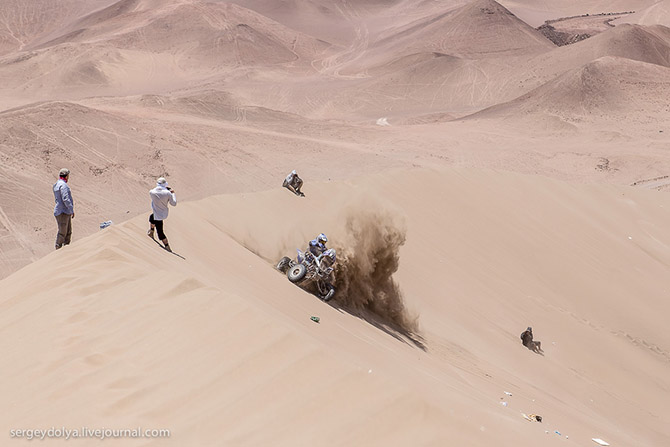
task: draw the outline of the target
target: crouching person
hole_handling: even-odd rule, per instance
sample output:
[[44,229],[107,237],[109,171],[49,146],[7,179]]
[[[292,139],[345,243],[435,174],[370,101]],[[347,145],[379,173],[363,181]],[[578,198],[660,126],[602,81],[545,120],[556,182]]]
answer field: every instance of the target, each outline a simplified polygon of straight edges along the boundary
[[295,194],[299,196],[304,197],[304,193],[301,192],[301,188],[303,184],[303,180],[297,174],[296,170],[293,170],[286,178],[283,183],[283,187],[288,189]]

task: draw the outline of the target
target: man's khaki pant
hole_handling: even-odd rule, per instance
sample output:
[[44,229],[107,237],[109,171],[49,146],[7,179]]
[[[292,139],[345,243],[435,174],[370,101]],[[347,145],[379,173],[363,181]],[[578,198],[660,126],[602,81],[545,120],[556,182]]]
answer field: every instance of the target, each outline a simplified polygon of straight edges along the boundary
[[72,215],[63,213],[55,217],[58,225],[58,232],[55,247],[57,249],[61,248],[63,245],[67,245],[71,243],[72,227]]

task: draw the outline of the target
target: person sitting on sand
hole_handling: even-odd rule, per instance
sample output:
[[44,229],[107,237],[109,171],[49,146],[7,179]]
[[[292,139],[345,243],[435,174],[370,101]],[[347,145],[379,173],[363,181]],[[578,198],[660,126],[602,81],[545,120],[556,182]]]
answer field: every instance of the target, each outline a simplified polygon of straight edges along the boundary
[[303,180],[297,174],[296,170],[293,170],[286,178],[283,183],[283,187],[288,189],[295,194],[304,198],[304,194],[300,190],[303,184]]
[[537,353],[544,352],[541,348],[541,341],[533,341],[533,336],[532,327],[528,327],[526,331],[523,332],[520,336],[523,345],[529,349]]

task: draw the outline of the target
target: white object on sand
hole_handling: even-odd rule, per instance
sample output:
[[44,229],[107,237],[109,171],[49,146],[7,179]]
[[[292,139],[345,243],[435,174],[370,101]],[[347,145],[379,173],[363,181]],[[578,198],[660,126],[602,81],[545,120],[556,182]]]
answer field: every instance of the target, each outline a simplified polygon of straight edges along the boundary
[[610,444],[603,440],[599,438],[592,438],[592,442],[593,441],[598,444],[602,446],[609,446]]
[[380,118],[376,121],[377,126],[378,125],[383,126],[388,126],[392,125],[388,122],[388,118],[384,117]]

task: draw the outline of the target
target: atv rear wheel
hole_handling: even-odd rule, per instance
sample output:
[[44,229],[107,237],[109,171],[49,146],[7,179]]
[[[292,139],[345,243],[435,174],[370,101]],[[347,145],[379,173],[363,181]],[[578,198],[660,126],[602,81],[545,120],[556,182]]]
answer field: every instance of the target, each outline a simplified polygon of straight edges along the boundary
[[328,292],[324,297],[323,295],[323,301],[327,302],[328,301],[333,298],[333,297],[335,293],[335,288],[332,286],[331,286],[329,291]]
[[319,280],[317,283],[318,292],[321,299],[325,301],[329,301],[334,296],[335,290],[334,286],[329,283],[322,280]]
[[306,266],[302,264],[296,264],[288,269],[287,276],[290,282],[296,283],[302,280],[305,276],[307,272]]

